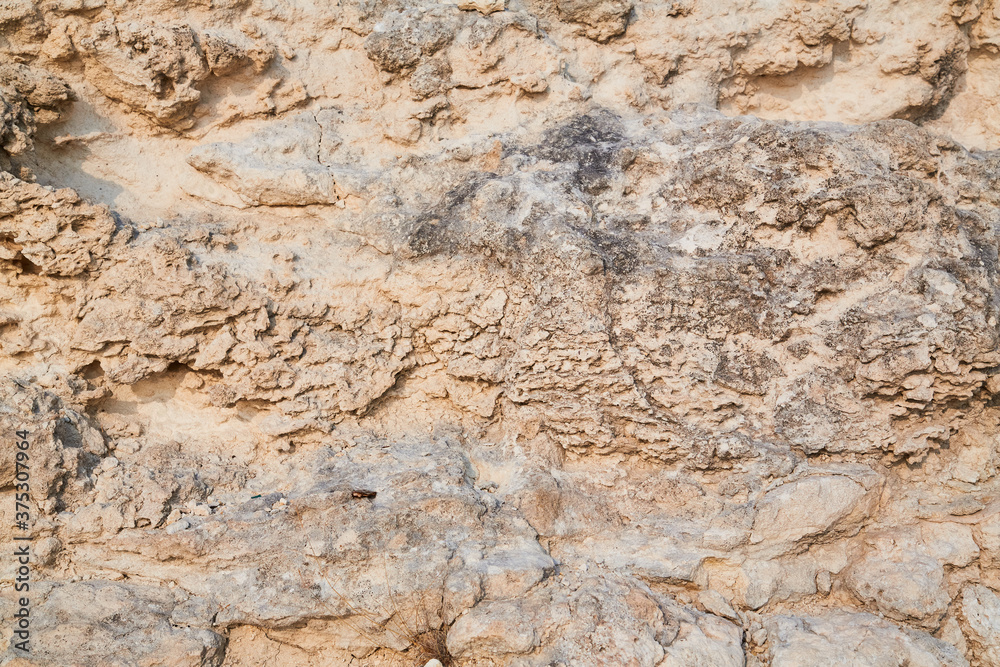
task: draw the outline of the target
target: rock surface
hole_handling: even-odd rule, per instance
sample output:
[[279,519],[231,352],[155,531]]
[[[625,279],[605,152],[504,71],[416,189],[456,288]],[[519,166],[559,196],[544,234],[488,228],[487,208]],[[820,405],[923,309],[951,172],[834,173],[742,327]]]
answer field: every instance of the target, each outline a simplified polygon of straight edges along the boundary
[[[783,3],[613,0],[282,3],[67,0],[0,3],[0,520],[6,545],[31,537],[31,652],[18,649],[11,621],[20,606],[15,558],[5,555],[0,580],[0,664],[256,667],[359,665],[782,667],[808,665],[989,667],[1000,663],[1000,254],[1000,4],[986,0]],[[31,488],[19,488],[17,433],[27,433]],[[29,529],[18,528],[16,502],[28,505]]]

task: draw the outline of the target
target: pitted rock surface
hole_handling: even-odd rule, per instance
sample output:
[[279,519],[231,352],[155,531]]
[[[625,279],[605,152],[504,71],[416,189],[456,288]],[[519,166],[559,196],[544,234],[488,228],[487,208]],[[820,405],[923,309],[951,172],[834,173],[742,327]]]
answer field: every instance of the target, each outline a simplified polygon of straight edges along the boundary
[[[78,0],[53,3],[5,2],[0,13],[0,533],[32,537],[32,652],[19,651],[9,621],[19,604],[12,558],[0,569],[0,664],[213,667],[444,666],[983,667],[1000,664],[1000,97],[1000,5],[990,0],[788,2],[573,0],[115,2]],[[31,530],[16,529],[17,432],[29,432]]]

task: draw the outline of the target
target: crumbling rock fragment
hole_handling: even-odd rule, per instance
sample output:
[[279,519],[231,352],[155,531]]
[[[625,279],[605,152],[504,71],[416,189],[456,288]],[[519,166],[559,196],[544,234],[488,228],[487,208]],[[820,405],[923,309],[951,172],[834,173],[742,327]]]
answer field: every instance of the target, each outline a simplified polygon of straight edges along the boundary
[[556,4],[561,18],[575,23],[582,24],[584,33],[590,38],[601,42],[605,42],[612,38],[621,34],[625,31],[633,4],[630,0],[559,0]]
[[130,230],[114,218],[107,207],[84,202],[70,189],[55,190],[23,181],[6,172],[0,172],[0,262],[17,271],[38,272],[44,275],[75,276],[88,271],[94,271],[105,264],[115,243],[119,245],[130,237]]
[[380,71],[392,74],[414,69],[423,58],[432,56],[444,47],[452,40],[458,20],[456,16],[445,9],[424,12],[417,9],[412,9],[400,12],[389,12],[376,24],[364,43],[365,53]]
[[59,117],[58,111],[71,97],[70,89],[61,79],[47,72],[17,64],[5,64],[0,67],[0,146],[8,155],[18,155],[32,148],[32,139],[38,123],[52,122]]
[[190,117],[201,96],[196,84],[210,73],[194,32],[187,25],[159,26],[129,22],[120,24],[106,21],[94,25],[92,35],[80,42],[88,72],[88,80],[105,95],[149,116],[156,122],[167,127],[182,129],[192,124]]
[[265,68],[273,56],[272,51],[257,44],[249,44],[245,47],[218,34],[208,33],[200,36],[188,25],[156,25],[131,21],[123,22],[102,21],[94,25],[90,35],[79,41],[87,71],[87,79],[105,95],[152,119],[157,124],[176,130],[190,129],[194,122],[192,115],[201,99],[200,83],[211,74],[223,77],[251,64],[259,73]]

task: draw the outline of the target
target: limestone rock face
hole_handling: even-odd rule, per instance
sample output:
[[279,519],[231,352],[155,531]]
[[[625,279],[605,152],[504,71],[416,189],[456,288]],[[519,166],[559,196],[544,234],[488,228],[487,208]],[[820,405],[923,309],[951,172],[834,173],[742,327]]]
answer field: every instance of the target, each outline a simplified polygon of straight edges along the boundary
[[851,613],[840,611],[818,617],[800,617],[774,616],[768,621],[767,630],[770,641],[770,664],[776,667],[796,665],[894,665],[963,666],[969,664],[955,647],[917,630],[903,630],[869,613]]
[[223,658],[225,638],[207,629],[189,627],[184,623],[185,601],[164,587],[125,586],[115,582],[101,581],[39,587],[38,594],[45,600],[37,608],[35,621],[38,634],[46,643],[39,642],[33,661],[42,664],[96,664],[156,664],[168,666],[217,665]]
[[[30,546],[30,591],[15,591],[19,566],[7,546],[0,574],[0,664],[241,667],[630,665],[655,667],[976,666],[1000,665],[1000,90],[1000,5],[986,0],[789,3],[616,0],[386,2],[63,0],[0,3],[0,514],[4,545]],[[28,596],[31,650],[19,645],[12,620]]]

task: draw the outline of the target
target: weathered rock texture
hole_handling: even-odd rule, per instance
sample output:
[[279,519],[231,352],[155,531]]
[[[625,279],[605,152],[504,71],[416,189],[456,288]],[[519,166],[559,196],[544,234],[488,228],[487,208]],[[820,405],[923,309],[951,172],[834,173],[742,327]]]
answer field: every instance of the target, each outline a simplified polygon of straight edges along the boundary
[[[9,646],[0,661],[8,665],[285,666],[448,664],[468,666],[1000,666],[1000,151],[1000,4],[992,0],[783,2],[598,0],[300,1],[9,0],[0,7],[0,511],[6,555],[15,521],[15,430],[31,433],[32,653]],[[3,560],[3,647],[12,636],[14,559]]]

